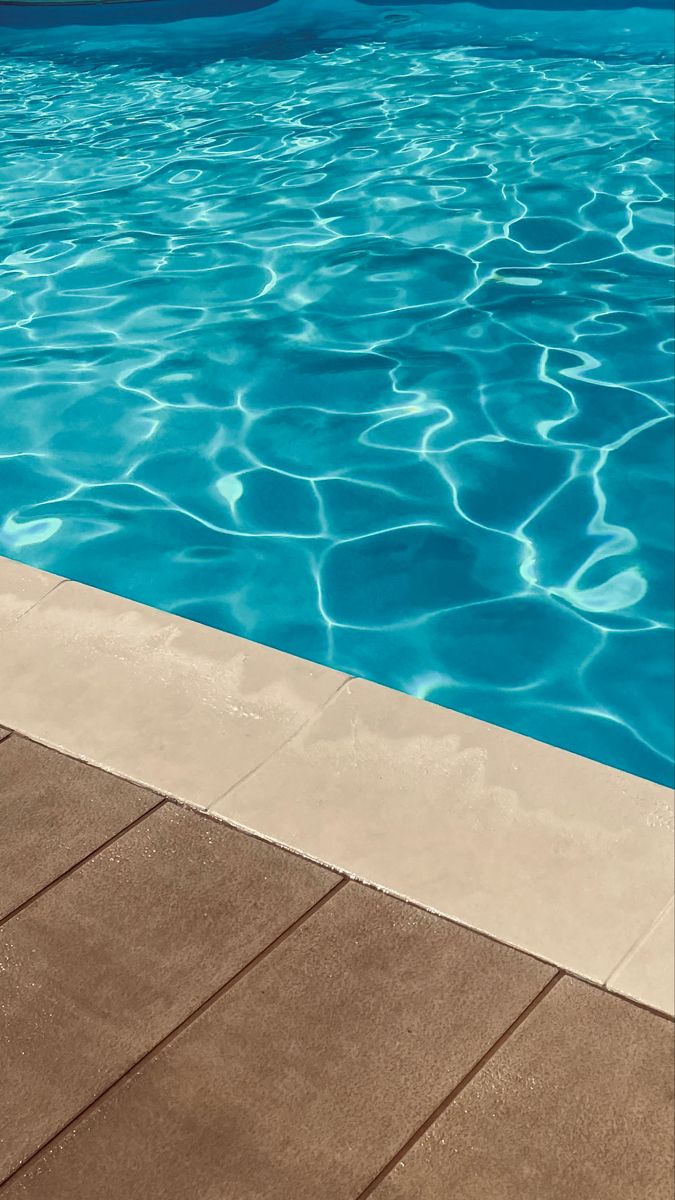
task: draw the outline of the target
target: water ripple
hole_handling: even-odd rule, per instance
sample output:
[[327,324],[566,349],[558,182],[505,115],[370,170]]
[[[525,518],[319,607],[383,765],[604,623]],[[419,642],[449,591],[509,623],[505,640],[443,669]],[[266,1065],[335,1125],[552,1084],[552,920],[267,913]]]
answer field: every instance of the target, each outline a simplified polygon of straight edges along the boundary
[[392,685],[661,781],[668,780],[672,758],[672,280],[671,67],[655,57],[521,54],[449,43],[447,35],[300,46],[282,56],[234,51],[165,66],[65,53],[59,29],[9,42],[0,58],[0,354],[1,358],[0,547],[6,554]]

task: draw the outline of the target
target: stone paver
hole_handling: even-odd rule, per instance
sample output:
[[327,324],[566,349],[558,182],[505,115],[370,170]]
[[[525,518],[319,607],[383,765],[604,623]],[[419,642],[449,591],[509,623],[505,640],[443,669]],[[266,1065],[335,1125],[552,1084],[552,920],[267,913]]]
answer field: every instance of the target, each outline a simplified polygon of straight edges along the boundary
[[498,944],[359,885],[349,884],[295,931],[290,938],[91,1113],[48,1154],[40,1158],[7,1194],[38,1200],[165,1200],[192,1197],[246,1200],[352,1200],[555,973],[552,969]]
[[[0,928],[0,1181],[0,1200],[333,1200],[671,1200],[673,1189],[673,1023],[479,934],[324,869],[194,811],[163,801],[22,905]],[[10,764],[14,800],[0,807],[0,845],[9,838],[26,864],[27,886],[39,886],[45,861],[58,865],[59,827],[71,855],[107,833],[98,811],[134,813],[148,793],[12,735],[0,744],[0,763]],[[15,824],[23,796],[26,803],[25,826],[39,865],[35,876]],[[662,948],[652,944],[641,968],[659,984]],[[662,921],[636,951],[663,936]]]
[[340,877],[176,805],[165,805],[33,902],[0,928],[0,989],[2,1085],[0,1089],[0,1181],[172,1030],[335,885]]
[[268,762],[213,806],[213,810],[240,824],[554,962],[586,978],[603,982],[672,896],[674,872],[673,797],[666,788],[402,694],[359,680],[352,682]]
[[79,584],[66,582],[10,628],[0,632],[0,722],[48,744],[197,806],[206,806],[263,761],[324,705],[346,678],[334,671],[210,628]]
[[669,1015],[675,1015],[675,906],[672,899],[665,911],[648,934],[636,947],[608,982],[611,989],[640,1000]]
[[14,735],[0,745],[0,919],[161,801],[156,794],[47,748]]
[[673,1200],[673,1027],[670,1022],[573,979],[564,978],[551,991],[372,1195],[374,1200],[548,1200]]

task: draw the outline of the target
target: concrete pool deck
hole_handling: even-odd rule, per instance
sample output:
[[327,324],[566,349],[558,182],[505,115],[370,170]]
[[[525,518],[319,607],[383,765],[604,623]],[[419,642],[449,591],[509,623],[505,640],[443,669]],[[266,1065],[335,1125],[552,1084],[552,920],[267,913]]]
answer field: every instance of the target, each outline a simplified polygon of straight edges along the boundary
[[352,878],[364,881],[662,1012],[673,1014],[673,804],[669,789],[450,711],[193,622],[0,558],[0,725],[186,804],[193,805]]
[[8,1037],[3,1034],[3,1087],[0,1091],[0,1197],[4,1200],[338,1200],[630,1200],[671,1200],[673,1176],[673,1021],[464,927],[352,880],[197,811],[6,730],[0,730],[0,1007]]

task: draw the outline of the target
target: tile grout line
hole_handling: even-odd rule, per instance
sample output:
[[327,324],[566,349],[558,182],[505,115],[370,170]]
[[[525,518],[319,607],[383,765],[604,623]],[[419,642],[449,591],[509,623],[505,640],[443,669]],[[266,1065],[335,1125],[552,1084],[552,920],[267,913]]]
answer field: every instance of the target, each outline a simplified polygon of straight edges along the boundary
[[112,835],[93,850],[47,883],[35,893],[5,914],[0,913],[0,930],[7,923],[85,865],[100,853],[104,851],[163,807],[168,801],[163,797],[158,799],[154,805],[139,816]]
[[611,990],[611,982],[620,972],[624,966],[639,950],[648,939],[671,907],[675,899],[675,892],[653,919],[647,929],[634,942],[619,960],[617,964],[612,968],[603,984],[604,989]]
[[[203,811],[216,816],[221,814],[212,813],[212,809],[223,801],[237,788],[269,763],[279,753],[294,741],[302,732],[328,709],[347,686],[354,681],[354,676],[347,676],[331,695],[293,731],[289,735],[282,743],[275,747],[271,751],[261,762],[257,763],[247,772],[228,787],[225,791],[210,802]],[[329,671],[334,668],[325,668]]]
[[446,1096],[434,1110],[364,1189],[353,1200],[368,1200],[385,1179],[415,1146],[432,1126],[452,1104],[455,1100],[548,995],[567,973],[560,969],[544,986],[521,1012]]
[[[70,581],[67,578],[61,577],[42,595],[11,621],[9,625],[5,626],[4,632],[8,631],[14,626],[18,624],[28,615],[59,588],[65,583]],[[21,566],[26,566],[27,564],[20,563]],[[18,562],[20,560],[8,560]]]
[[180,1034],[188,1028],[290,937],[308,920],[350,882],[347,878],[341,877],[338,882],[269,943],[227,981],[218,988],[120,1075],[108,1085],[49,1138],[7,1175],[0,1183],[0,1196],[8,1184],[51,1148],[77,1125],[109,1095],[144,1066],[147,1061],[162,1051]]

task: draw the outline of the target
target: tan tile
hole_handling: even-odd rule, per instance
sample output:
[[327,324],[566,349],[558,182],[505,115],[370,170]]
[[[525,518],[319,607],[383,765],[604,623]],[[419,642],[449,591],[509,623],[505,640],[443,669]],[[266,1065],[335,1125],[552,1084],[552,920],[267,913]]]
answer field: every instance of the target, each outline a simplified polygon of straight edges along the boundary
[[2,1084],[0,1091],[0,1180],[62,1127],[336,884],[336,876],[267,844],[230,829],[195,812],[168,803],[24,909],[0,929],[0,1011],[3,1017]]
[[0,629],[4,628],[20,617],[59,583],[60,577],[51,574],[35,568],[29,567],[0,555]]
[[582,983],[565,978],[548,995],[371,1196],[375,1200],[549,1200],[673,1200],[673,1026],[667,1021]]
[[613,990],[633,998],[671,1015],[675,1015],[675,909],[673,900],[653,928],[611,977],[608,986]]
[[11,731],[0,726],[0,741],[1,741],[10,736]]
[[78,584],[66,583],[0,638],[0,721],[96,764],[196,804],[206,805],[267,757],[324,704],[345,678],[327,669],[186,620]]
[[245,1200],[352,1200],[469,1068],[551,977],[550,969],[497,944],[359,885],[347,885],[259,965],[62,1139],[7,1190],[7,1200],[20,1196],[36,1200],[185,1200],[189,1197]]
[[668,899],[673,881],[672,798],[667,789],[430,704],[357,680],[266,765],[213,807],[236,822],[303,851],[588,977],[602,981]]
[[0,745],[0,919],[155,805],[161,799],[156,794],[52,750],[15,736]]

